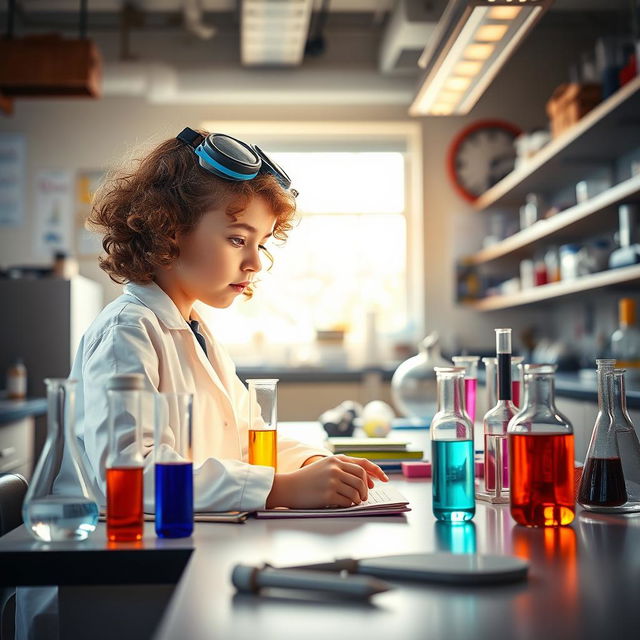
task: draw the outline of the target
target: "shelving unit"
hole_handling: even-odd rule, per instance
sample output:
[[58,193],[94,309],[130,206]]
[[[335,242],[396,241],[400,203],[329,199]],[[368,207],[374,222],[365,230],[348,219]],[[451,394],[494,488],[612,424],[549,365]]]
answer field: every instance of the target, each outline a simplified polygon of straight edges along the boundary
[[478,301],[467,303],[470,307],[480,311],[489,311],[516,307],[549,300],[570,295],[609,287],[617,285],[640,285],[640,264],[627,267],[593,274],[573,280],[538,286],[510,295],[491,296]]
[[[582,179],[593,169],[611,164],[621,156],[640,147],[640,75],[596,107],[571,128],[551,142],[527,162],[512,172],[477,199],[473,205],[478,211],[518,207],[523,203],[527,193],[543,193],[572,185]],[[574,206],[546,220],[540,221],[504,240],[463,259],[464,265],[482,265],[503,259],[513,263],[525,257],[531,257],[536,247],[577,241],[616,228],[618,223],[617,206],[624,202],[640,202],[640,175],[636,175],[612,187],[586,202]],[[514,294],[492,296],[464,304],[480,312],[518,307],[611,287],[626,288],[640,286],[640,264],[593,274],[569,281],[558,282],[527,289]]]
[[539,221],[530,227],[515,234],[464,259],[465,264],[481,265],[507,256],[515,258],[524,257],[530,254],[530,249],[543,240],[554,244],[576,240],[597,234],[613,227],[617,224],[617,205],[626,202],[640,202],[640,174],[618,184],[586,202],[577,205],[557,214],[549,219]]
[[577,123],[542,149],[531,159],[508,175],[477,199],[474,204],[476,210],[484,210],[490,207],[522,204],[527,193],[544,191],[551,188],[579,181],[590,169],[612,161],[639,146],[640,137],[640,77],[639,75],[587,114]]

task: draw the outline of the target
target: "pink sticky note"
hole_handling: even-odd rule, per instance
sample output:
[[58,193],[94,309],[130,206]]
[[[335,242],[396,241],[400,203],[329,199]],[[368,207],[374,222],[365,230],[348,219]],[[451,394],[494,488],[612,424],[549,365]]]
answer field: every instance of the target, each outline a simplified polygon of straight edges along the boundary
[[432,475],[431,463],[423,461],[405,461],[401,463],[403,475],[407,478],[430,478]]

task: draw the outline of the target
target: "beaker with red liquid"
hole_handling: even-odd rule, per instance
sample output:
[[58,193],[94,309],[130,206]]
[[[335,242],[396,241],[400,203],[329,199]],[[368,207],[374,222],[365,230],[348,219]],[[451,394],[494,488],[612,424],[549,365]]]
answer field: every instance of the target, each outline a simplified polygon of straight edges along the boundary
[[107,539],[112,542],[135,541],[142,539],[144,518],[143,507],[143,475],[144,461],[142,451],[142,430],[143,410],[144,378],[142,374],[123,374],[112,376],[107,383],[107,391],[109,406],[109,427],[108,452],[106,461]]
[[555,407],[555,365],[524,365],[525,386],[523,408],[509,423],[508,432],[510,482],[510,513],[518,524],[534,527],[569,525],[573,520],[575,513],[574,474],[574,437],[571,422]]

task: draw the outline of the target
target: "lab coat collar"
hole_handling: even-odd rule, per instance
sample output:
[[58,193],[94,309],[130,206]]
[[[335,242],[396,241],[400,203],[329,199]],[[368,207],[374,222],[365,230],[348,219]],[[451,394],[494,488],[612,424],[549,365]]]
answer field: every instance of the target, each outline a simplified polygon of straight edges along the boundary
[[151,309],[165,327],[171,330],[190,330],[188,323],[183,317],[173,301],[162,289],[157,283],[153,282],[146,284],[138,284],[129,282],[124,287],[124,292],[137,298],[141,303]]
[[[124,288],[124,292],[136,298],[144,305],[151,309],[166,328],[170,330],[187,330],[192,334],[191,328],[169,296],[153,281],[148,284],[127,283]],[[229,392],[223,381],[224,376],[222,371],[212,363],[197,342],[195,336],[192,336],[196,357],[207,372],[214,383],[226,398],[233,413],[233,408]],[[213,342],[205,324],[201,329],[207,338],[208,345],[210,349],[214,347]],[[202,325],[202,319],[194,308],[190,318],[198,320]],[[208,355],[215,360],[214,351]]]

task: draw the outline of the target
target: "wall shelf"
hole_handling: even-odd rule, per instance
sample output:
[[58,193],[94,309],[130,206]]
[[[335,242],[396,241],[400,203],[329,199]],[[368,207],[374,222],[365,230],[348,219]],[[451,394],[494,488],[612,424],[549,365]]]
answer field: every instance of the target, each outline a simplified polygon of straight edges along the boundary
[[479,210],[506,205],[515,206],[522,204],[527,193],[544,191],[562,185],[567,186],[580,180],[593,168],[611,162],[640,145],[640,75],[625,85],[582,118],[579,122],[545,146],[531,159],[505,177],[476,200],[474,206]]
[[548,284],[535,287],[509,295],[503,295],[491,296],[481,300],[465,303],[469,307],[481,311],[489,311],[516,307],[550,300],[561,297],[618,285],[640,285],[640,264],[593,274],[573,280]]
[[463,259],[464,264],[481,265],[505,257],[517,258],[530,257],[532,247],[544,240],[548,240],[552,244],[560,244],[564,242],[571,242],[609,230],[617,225],[617,206],[624,202],[640,202],[640,174],[613,187],[583,203],[576,205],[557,214],[551,218],[539,221],[530,227],[518,232],[504,240],[482,250]]

